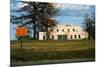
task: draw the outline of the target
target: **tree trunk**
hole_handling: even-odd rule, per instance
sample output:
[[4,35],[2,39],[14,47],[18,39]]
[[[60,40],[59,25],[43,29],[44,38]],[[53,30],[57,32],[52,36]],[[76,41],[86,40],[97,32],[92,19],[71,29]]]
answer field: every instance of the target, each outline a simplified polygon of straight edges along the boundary
[[89,32],[89,38],[87,39],[92,40],[93,40],[92,33],[93,32]]
[[46,26],[46,39],[49,40],[48,28],[48,26]]
[[34,29],[33,36],[34,41],[36,38],[36,24],[34,22],[33,31]]

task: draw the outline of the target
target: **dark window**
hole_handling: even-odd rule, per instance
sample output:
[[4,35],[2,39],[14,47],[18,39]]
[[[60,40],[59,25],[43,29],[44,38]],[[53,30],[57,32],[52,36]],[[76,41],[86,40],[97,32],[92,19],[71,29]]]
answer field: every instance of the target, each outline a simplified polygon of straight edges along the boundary
[[58,40],[62,40],[63,38],[63,36],[62,35],[58,35]]
[[70,30],[71,29],[68,29],[68,33]]
[[76,35],[74,35],[74,38],[76,38]]
[[53,32],[53,29],[51,29],[51,32]]
[[80,35],[78,35],[78,38],[80,38]]
[[63,40],[67,40],[67,35],[63,35]]
[[43,36],[43,40],[45,40],[45,36]]
[[54,39],[54,36],[52,34],[52,39]]
[[72,35],[70,37],[72,40]]
[[75,31],[75,29],[72,30]]
[[64,29],[62,29],[62,32],[64,32]]
[[59,30],[60,29],[57,29],[57,33]]

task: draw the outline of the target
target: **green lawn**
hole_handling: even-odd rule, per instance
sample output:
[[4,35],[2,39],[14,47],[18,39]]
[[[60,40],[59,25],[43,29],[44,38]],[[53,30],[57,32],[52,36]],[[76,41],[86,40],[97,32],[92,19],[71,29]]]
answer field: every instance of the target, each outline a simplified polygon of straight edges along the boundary
[[23,44],[23,48],[21,50],[20,45],[20,41],[11,41],[11,63],[18,62],[32,62],[37,61],[52,60],[56,60],[71,59],[78,59],[91,58],[95,58],[95,41],[93,40],[45,40],[41,41],[37,40],[24,40],[22,44]]

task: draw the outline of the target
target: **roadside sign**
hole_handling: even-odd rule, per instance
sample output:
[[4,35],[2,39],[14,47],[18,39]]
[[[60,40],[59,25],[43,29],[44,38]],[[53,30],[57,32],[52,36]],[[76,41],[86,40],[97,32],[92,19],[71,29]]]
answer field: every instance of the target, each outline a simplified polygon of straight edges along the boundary
[[21,42],[20,40],[21,44],[21,49],[22,47],[22,38],[26,36],[27,36],[27,31],[28,31],[26,27],[17,27],[16,30],[16,35],[21,37]]
[[25,27],[17,27],[16,30],[16,35],[19,36],[23,36],[21,37],[27,36],[27,28]]

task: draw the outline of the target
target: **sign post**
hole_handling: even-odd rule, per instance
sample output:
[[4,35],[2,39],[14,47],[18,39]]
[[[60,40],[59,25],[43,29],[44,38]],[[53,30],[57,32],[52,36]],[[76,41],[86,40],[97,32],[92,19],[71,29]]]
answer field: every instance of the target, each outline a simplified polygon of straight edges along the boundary
[[22,36],[21,38],[21,49],[22,47]]
[[27,28],[25,27],[17,27],[16,30],[16,35],[20,37],[21,37],[21,42],[20,40],[21,44],[21,49],[22,47],[22,38],[26,36],[27,36]]

